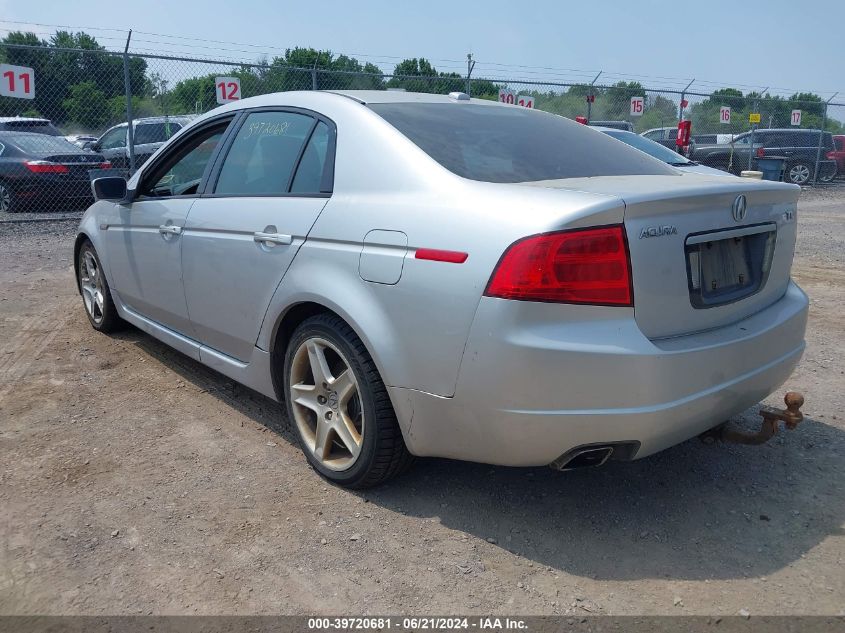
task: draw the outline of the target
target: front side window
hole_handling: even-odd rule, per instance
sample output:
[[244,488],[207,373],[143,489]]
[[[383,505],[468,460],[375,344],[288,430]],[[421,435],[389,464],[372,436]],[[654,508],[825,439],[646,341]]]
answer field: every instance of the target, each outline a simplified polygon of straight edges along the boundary
[[134,141],[137,145],[153,143],[160,143],[166,141],[180,129],[181,125],[171,122],[141,124],[136,127]]
[[291,177],[306,141],[314,128],[315,119],[306,115],[290,112],[270,112],[250,113],[240,128],[222,165],[215,190],[215,194],[262,195],[278,195],[287,193]]
[[843,143],[843,139],[839,138],[834,138],[835,149],[838,151],[843,151],[843,147],[845,146]]
[[124,125],[113,129],[105,133],[98,144],[99,149],[116,149],[126,146],[126,135],[127,129]]
[[165,196],[195,195],[207,166],[227,127],[228,122],[210,128],[198,134],[172,150],[170,154],[151,172],[149,178],[145,178],[145,185],[142,189],[142,195],[158,197]]
[[677,175],[677,171],[638,150],[626,146],[598,131],[560,116],[518,107],[464,103],[376,103],[368,106],[441,165],[459,176],[485,182],[511,183],[598,176],[629,175]]

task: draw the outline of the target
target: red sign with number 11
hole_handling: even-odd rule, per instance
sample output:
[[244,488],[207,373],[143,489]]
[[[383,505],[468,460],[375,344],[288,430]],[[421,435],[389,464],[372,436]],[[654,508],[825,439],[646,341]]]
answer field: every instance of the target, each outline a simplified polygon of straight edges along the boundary
[[34,72],[32,68],[5,64],[0,64],[0,96],[30,99],[34,99],[35,93],[34,76]]

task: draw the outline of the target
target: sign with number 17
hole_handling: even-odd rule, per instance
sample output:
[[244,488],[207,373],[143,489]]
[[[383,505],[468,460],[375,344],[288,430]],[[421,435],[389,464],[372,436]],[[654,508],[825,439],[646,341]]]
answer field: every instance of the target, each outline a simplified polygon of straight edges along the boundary
[[792,110],[791,115],[791,126],[800,126],[802,118],[802,111],[799,109],[795,110]]
[[28,99],[34,99],[35,94],[34,71],[32,68],[5,64],[0,64],[0,96]]

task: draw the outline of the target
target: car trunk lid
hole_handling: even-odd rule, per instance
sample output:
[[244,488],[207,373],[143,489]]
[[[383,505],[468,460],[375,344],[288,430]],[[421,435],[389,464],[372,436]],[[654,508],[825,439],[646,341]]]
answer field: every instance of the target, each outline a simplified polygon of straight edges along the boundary
[[719,327],[742,319],[769,306],[783,296],[789,281],[796,234],[796,211],[800,188],[780,183],[752,181],[737,178],[696,176],[653,176],[607,177],[553,181],[526,184],[617,195],[625,202],[624,224],[630,252],[635,316],[639,329],[650,338],[671,337]]

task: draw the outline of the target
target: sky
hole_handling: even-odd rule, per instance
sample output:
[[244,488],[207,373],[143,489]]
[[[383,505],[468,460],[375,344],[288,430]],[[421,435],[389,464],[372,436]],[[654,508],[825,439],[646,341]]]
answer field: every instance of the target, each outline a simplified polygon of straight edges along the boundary
[[16,29],[32,30],[47,38],[59,25],[87,31],[109,48],[122,48],[126,29],[133,28],[133,50],[167,52],[191,56],[256,61],[263,53],[270,57],[289,47],[310,46],[372,62],[389,72],[401,58],[426,57],[440,70],[465,73],[467,52],[478,62],[472,76],[587,83],[601,70],[599,84],[636,79],[647,87],[681,89],[694,78],[693,88],[705,93],[726,85],[748,91],[769,87],[774,95],[810,90],[827,98],[837,91],[845,93],[845,0],[816,0],[810,4],[788,0],[668,2],[659,0],[513,1],[463,2],[459,0],[432,0],[411,2],[376,0],[298,2],[263,0],[180,0],[176,2],[149,0],[140,3],[93,0],[43,0],[39,2],[0,0],[0,37]]

